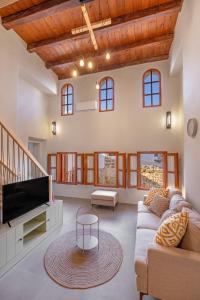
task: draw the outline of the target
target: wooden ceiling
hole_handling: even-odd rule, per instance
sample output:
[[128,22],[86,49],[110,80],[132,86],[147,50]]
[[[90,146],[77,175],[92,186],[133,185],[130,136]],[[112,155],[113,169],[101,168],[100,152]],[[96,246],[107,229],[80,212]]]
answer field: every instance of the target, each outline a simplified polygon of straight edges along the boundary
[[[88,31],[73,35],[70,30],[85,25],[81,9],[81,4],[79,0],[20,0],[12,4],[0,9],[0,15],[2,18],[2,25],[7,29],[13,29],[27,44],[27,48],[29,52],[35,52],[42,58],[47,68],[51,68],[57,75],[59,79],[63,79],[72,77],[72,72],[76,69],[80,75],[119,68],[126,66],[153,61],[163,60],[168,58],[170,49],[173,39],[175,27],[178,15],[181,9],[183,0],[89,0],[85,5],[92,24],[101,20],[111,18],[111,24],[94,30],[94,32],[98,46],[97,52],[94,48]],[[86,61],[92,60],[94,68],[90,70],[86,67],[80,68],[79,61],[83,56]],[[108,50],[112,57],[109,61],[105,59],[105,54]]]

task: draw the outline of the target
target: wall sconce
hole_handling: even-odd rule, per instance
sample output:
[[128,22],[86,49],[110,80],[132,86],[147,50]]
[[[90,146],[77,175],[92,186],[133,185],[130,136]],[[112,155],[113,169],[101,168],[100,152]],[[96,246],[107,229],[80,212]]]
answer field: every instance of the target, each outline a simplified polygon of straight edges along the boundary
[[51,129],[52,127],[52,134],[55,135],[56,135],[56,122],[54,120],[52,123]]
[[166,129],[171,129],[172,122],[171,117],[171,111],[167,111],[169,112],[166,112]]

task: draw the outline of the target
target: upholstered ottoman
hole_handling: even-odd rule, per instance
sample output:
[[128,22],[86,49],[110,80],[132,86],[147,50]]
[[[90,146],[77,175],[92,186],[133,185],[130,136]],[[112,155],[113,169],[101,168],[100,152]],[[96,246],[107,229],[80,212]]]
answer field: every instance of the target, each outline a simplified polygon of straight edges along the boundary
[[118,201],[118,193],[115,191],[95,190],[91,195],[91,204],[94,205],[92,204],[96,205],[109,206],[114,208],[116,205]]

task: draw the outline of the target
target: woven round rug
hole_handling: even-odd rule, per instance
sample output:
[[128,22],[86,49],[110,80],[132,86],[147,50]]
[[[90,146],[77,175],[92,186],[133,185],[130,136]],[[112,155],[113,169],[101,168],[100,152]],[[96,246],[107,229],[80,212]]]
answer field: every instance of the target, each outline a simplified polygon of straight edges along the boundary
[[[112,279],[119,270],[123,260],[123,253],[122,248],[118,240],[111,234],[100,230],[100,238],[99,251],[97,247],[91,250],[88,250],[84,252],[76,246],[76,234],[74,230],[63,235],[52,243],[49,247],[44,258],[44,266],[49,276],[56,282],[64,287],[75,289],[85,289],[94,287],[102,284]],[[97,231],[93,231],[92,235],[97,235]]]

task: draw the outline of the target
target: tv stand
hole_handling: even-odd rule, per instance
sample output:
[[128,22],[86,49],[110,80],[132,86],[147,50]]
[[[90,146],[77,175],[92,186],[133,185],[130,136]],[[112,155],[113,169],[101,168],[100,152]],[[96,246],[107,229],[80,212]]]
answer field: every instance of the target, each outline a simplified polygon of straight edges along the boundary
[[16,219],[12,220],[12,222],[7,222],[7,224],[0,224],[0,277],[4,274],[11,268],[27,254],[52,233],[56,229],[62,224],[63,220],[63,200],[57,200],[47,205],[43,205],[31,211]]

